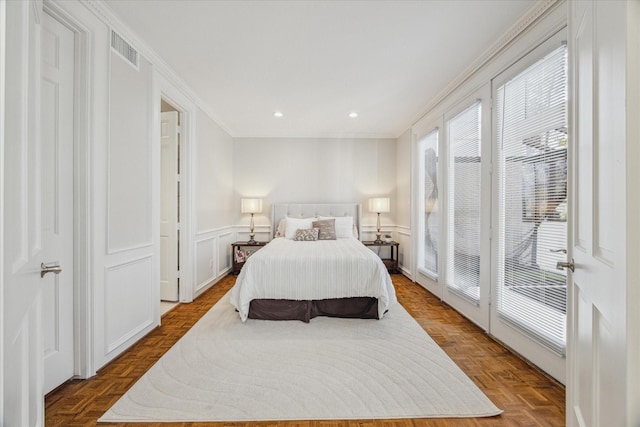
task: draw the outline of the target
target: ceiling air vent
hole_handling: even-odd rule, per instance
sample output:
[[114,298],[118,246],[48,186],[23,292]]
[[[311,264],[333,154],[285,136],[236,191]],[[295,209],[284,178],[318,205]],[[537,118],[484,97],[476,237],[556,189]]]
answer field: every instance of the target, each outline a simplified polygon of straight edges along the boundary
[[111,45],[112,49],[120,55],[135,68],[138,69],[139,59],[139,55],[138,51],[134,48],[116,32],[112,30],[111,35]]

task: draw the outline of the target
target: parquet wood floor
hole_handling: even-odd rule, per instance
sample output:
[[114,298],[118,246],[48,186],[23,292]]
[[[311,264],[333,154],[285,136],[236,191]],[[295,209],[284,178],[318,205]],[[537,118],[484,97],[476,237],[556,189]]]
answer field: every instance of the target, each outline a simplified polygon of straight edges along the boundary
[[[401,275],[392,275],[399,300],[407,310],[460,367],[504,413],[498,417],[462,419],[419,419],[340,421],[316,421],[241,423],[130,423],[117,424],[122,426],[178,426],[291,427],[415,427],[532,426],[565,426],[565,390],[563,386],[530,366],[486,335],[483,331],[418,285]],[[179,305],[162,318],[162,324],[118,358],[101,369],[96,376],[88,380],[71,380],[47,395],[45,401],[45,421],[47,426],[94,426],[98,418],[113,404],[203,315],[234,285],[236,276],[227,276],[192,303]]]

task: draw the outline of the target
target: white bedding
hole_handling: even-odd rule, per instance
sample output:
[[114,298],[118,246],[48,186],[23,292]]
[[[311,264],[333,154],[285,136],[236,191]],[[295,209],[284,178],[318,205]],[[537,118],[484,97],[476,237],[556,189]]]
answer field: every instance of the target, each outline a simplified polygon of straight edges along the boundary
[[378,299],[378,317],[382,318],[386,310],[397,301],[395,291],[389,275],[385,266],[379,257],[355,238],[314,241],[295,241],[282,238],[276,238],[260,250],[255,252],[246,262],[241,271],[231,292],[231,302],[239,312],[242,322],[246,321],[251,300],[262,299],[317,300],[335,298],[358,297],[374,297]]

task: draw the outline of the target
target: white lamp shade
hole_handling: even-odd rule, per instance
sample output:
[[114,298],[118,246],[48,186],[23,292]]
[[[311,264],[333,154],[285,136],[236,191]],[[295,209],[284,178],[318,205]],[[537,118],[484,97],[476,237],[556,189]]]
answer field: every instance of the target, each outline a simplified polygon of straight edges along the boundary
[[255,198],[248,198],[246,199],[241,199],[241,213],[258,213],[262,212],[262,200]]
[[386,213],[390,212],[390,198],[373,198],[369,199],[369,211],[377,213]]

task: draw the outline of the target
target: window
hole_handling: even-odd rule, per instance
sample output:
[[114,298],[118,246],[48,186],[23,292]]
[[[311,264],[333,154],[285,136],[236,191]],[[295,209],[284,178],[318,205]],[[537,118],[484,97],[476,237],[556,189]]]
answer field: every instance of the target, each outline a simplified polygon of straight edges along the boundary
[[478,303],[480,295],[480,258],[481,170],[481,102],[478,101],[447,122],[447,143],[449,156],[448,173],[448,226],[447,287]]
[[558,352],[564,353],[566,337],[566,273],[555,268],[556,262],[566,258],[565,251],[567,227],[567,142],[566,119],[567,87],[567,45],[562,45],[499,87],[496,92],[496,134],[498,165],[499,231],[498,239],[497,308],[499,316]]
[[421,255],[419,261],[419,265],[428,274],[433,278],[437,277],[438,271],[438,247],[439,235],[438,194],[439,190],[438,185],[438,141],[439,133],[437,128],[436,128],[419,140],[419,150],[421,157],[421,196],[422,207],[420,211],[423,216],[421,227],[422,242]]

